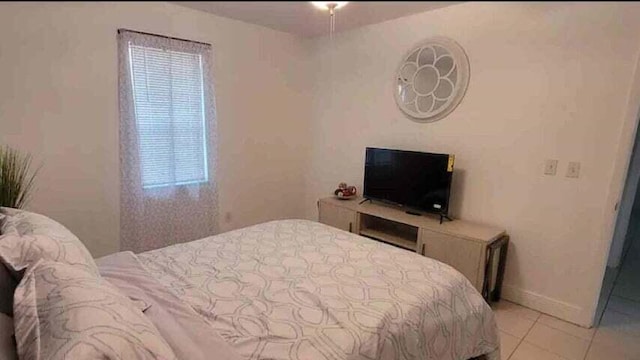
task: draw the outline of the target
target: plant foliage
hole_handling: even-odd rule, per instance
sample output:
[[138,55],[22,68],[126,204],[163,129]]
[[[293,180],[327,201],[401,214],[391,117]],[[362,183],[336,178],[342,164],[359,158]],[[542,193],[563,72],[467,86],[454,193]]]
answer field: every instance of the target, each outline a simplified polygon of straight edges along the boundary
[[33,191],[35,178],[39,168],[34,171],[30,171],[32,163],[32,157],[28,154],[23,154],[17,150],[13,149],[8,146],[0,147],[0,206],[20,209],[26,205]]

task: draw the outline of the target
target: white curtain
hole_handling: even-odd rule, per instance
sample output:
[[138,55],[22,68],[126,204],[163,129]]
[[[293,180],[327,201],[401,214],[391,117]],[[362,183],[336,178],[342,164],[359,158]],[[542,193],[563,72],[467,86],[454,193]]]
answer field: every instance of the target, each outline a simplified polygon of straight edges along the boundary
[[[216,126],[210,45],[123,30],[118,30],[119,69],[121,202],[121,250],[140,252],[214,235],[218,231],[216,171]],[[199,65],[188,68],[189,61]],[[198,133],[202,141],[193,141]],[[190,177],[195,177],[198,181],[189,181]],[[200,125],[193,119],[200,119]],[[193,157],[199,151],[203,154]]]

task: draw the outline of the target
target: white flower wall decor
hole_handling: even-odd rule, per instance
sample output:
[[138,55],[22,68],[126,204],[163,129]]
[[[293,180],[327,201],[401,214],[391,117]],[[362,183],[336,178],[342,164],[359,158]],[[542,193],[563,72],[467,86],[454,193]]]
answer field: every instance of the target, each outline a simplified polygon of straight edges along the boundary
[[434,122],[445,117],[455,109],[462,99],[466,91],[469,79],[469,61],[463,49],[453,40],[442,37],[435,37],[424,41],[405,55],[399,65],[394,83],[394,94],[397,105],[412,120],[420,122]]

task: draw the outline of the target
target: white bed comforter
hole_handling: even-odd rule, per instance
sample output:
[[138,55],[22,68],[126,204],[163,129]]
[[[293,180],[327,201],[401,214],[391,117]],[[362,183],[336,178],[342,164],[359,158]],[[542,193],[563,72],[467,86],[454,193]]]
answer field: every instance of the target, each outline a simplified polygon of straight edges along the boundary
[[499,359],[499,339],[492,311],[468,280],[451,267],[420,255],[311,221],[299,220],[285,220],[266,223],[191,242],[142,253],[137,256],[152,275],[192,307],[219,332],[222,338],[247,359],[413,359],[464,360],[484,354],[490,359]]

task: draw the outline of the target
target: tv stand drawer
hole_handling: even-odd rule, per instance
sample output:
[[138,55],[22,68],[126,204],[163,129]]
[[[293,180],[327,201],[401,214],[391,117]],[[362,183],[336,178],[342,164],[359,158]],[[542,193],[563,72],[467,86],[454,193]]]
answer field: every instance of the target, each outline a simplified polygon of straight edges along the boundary
[[423,228],[420,232],[417,252],[425,256],[439,261],[451,266],[467,277],[478,291],[482,291],[484,276],[484,260],[486,252],[486,247],[484,244],[457,237],[428,230]]
[[350,232],[357,233],[357,215],[356,211],[327,202],[320,201],[318,202],[319,216],[319,222],[331,226]]

